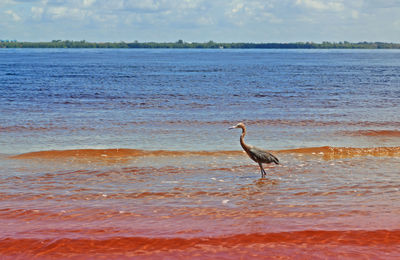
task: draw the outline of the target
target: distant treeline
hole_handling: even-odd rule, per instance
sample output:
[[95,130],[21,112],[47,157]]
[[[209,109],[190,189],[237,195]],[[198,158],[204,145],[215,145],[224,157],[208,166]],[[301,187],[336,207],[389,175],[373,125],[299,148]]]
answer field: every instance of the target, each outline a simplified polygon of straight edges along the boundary
[[285,43],[219,43],[212,41],[201,43],[180,41],[167,43],[151,42],[108,42],[101,43],[82,41],[54,40],[50,42],[30,42],[4,41],[0,42],[0,48],[200,48],[215,49],[219,48],[236,49],[400,49],[400,43],[368,42],[363,42],[353,43],[345,41],[343,42],[325,42],[319,43],[307,42]]

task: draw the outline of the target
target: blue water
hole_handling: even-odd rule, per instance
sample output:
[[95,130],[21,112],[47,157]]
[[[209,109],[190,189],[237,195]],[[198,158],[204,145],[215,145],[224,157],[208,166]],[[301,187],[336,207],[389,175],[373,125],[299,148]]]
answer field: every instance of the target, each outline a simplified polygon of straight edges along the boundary
[[95,148],[115,148],[119,147],[158,150],[239,150],[237,131],[227,131],[228,127],[240,121],[248,123],[248,142],[271,149],[279,149],[327,145],[364,147],[377,146],[400,146],[399,138],[387,137],[377,139],[363,136],[356,137],[350,133],[362,130],[398,130],[400,126],[400,50],[182,50],[100,49],[0,49],[0,153],[13,154],[41,150]]

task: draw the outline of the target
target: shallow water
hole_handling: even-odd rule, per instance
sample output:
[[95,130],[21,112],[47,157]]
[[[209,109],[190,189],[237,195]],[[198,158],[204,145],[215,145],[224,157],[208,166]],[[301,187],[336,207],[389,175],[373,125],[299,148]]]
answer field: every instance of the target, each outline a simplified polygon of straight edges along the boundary
[[[249,259],[272,258],[350,258],[397,259],[400,255],[400,188],[398,180],[400,168],[400,118],[398,114],[400,93],[400,51],[212,50],[0,50],[0,80],[2,94],[0,98],[0,258],[105,258],[109,259],[138,258],[241,258]],[[239,121],[246,121],[248,128],[247,142],[268,149],[280,159],[281,165],[266,166],[267,177],[262,179],[257,165],[245,156],[239,144],[240,131],[226,129]]]

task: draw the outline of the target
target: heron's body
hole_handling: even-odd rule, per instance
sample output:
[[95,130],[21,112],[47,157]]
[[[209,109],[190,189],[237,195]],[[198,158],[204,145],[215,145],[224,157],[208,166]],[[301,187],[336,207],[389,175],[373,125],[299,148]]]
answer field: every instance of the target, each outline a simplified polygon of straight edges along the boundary
[[234,126],[229,129],[236,128],[240,128],[242,129],[242,133],[240,137],[240,143],[243,149],[252,160],[259,164],[259,165],[261,172],[261,177],[263,178],[266,174],[266,173],[262,165],[263,163],[268,164],[272,163],[279,164],[279,159],[267,151],[264,150],[251,145],[246,144],[244,141],[244,137],[246,134],[246,128],[244,124],[240,123],[235,126]]

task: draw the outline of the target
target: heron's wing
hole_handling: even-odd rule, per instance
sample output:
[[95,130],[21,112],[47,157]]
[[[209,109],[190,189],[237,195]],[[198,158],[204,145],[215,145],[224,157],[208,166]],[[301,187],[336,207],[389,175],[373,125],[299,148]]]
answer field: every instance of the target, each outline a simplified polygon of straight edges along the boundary
[[252,146],[249,150],[250,156],[253,160],[259,163],[272,163],[279,164],[279,159],[270,153],[262,149]]

